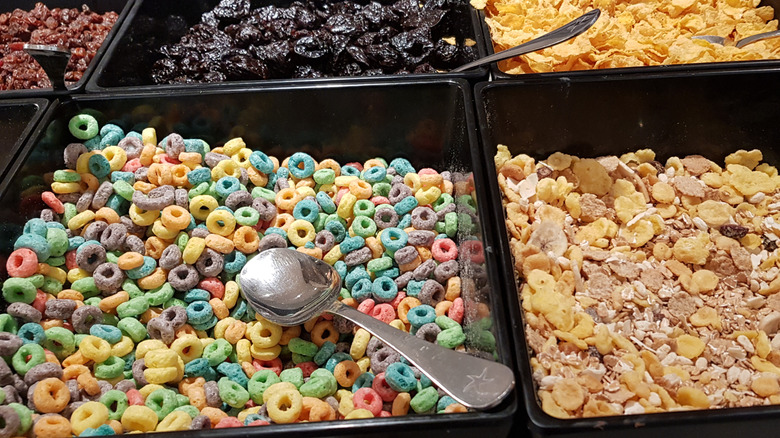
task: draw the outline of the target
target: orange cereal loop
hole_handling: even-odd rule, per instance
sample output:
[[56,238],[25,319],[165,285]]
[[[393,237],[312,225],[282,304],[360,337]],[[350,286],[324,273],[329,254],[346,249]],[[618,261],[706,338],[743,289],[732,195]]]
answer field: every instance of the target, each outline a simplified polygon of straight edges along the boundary
[[146,255],[156,259],[160,258],[164,250],[169,245],[165,241],[156,236],[152,236],[147,239],[144,245],[145,247]]
[[207,405],[206,400],[205,389],[202,387],[191,387],[188,392],[187,396],[190,400],[190,404],[191,404],[200,410],[204,409]]
[[141,288],[147,290],[155,289],[163,285],[167,280],[167,273],[162,268],[158,267],[151,274],[138,280],[137,281],[137,285]]
[[182,394],[187,395],[192,388],[197,387],[203,387],[205,384],[205,378],[201,377],[189,377],[181,380],[178,385],[179,392]]
[[210,234],[205,237],[205,245],[210,248],[218,252],[223,254],[227,254],[233,251],[234,247],[233,240],[227,238],[216,234]]
[[311,335],[312,341],[320,348],[326,341],[330,341],[335,344],[338,342],[339,334],[332,322],[332,321],[323,320],[316,324],[311,331]]
[[76,379],[78,383],[80,388],[84,389],[89,395],[93,396],[97,394],[101,391],[100,387],[96,378],[89,373],[84,373],[79,375]]
[[402,416],[408,414],[411,397],[410,394],[406,392],[403,392],[398,394],[394,400],[392,405],[391,412],[393,416]]
[[317,316],[310,319],[306,321],[303,325],[303,329],[308,332],[311,332],[316,324],[320,321],[321,321],[321,316]]
[[176,231],[183,230],[189,226],[191,221],[191,213],[186,209],[177,205],[171,205],[165,207],[162,211],[161,217],[160,217],[162,224],[166,227]]
[[70,380],[76,378],[80,375],[86,373],[90,373],[90,369],[84,365],[80,364],[70,365],[66,366],[63,370],[63,375],[62,380],[65,381]]
[[211,152],[218,154],[223,154],[224,149],[223,148],[222,146],[219,146],[212,149]]
[[247,226],[241,226],[233,233],[233,243],[236,249],[245,254],[250,254],[255,252],[259,247],[260,239],[258,233],[254,228]]
[[109,420],[108,424],[114,431],[115,435],[119,435],[123,433],[123,426],[122,426],[120,421],[116,420]]
[[279,191],[276,196],[275,201],[276,207],[280,210],[288,211],[292,211],[297,203],[300,199],[300,194],[293,188],[288,187]]
[[311,422],[336,420],[336,415],[335,410],[326,402],[317,398],[311,397],[302,397],[302,407],[301,412],[298,417],[299,421],[307,421]]
[[224,418],[228,417],[228,414],[220,409],[207,406],[201,409],[201,415],[205,415],[210,419],[212,426],[216,426],[217,423]]
[[387,167],[378,159],[370,159],[365,162],[363,166],[364,170],[371,169],[369,168],[376,167]]
[[64,327],[64,324],[62,320],[56,319],[48,319],[41,321],[41,323],[40,323],[44,330],[48,330],[49,328],[58,327]]
[[414,247],[418,250],[419,256],[423,262],[428,260],[431,259],[432,255],[431,251],[429,248],[421,246],[416,246],[418,247]]
[[445,299],[449,301],[453,301],[454,300],[461,295],[461,281],[460,277],[456,276],[448,279],[447,281],[445,293]]
[[444,181],[442,175],[437,173],[435,174],[430,174],[426,173],[426,174],[419,175],[420,179],[421,189],[427,189],[435,186],[439,188]]
[[332,159],[328,158],[321,161],[315,166],[316,170],[326,169],[330,169],[334,171],[336,177],[340,176],[340,172],[341,168],[339,163]]
[[384,248],[379,239],[375,237],[371,236],[367,238],[366,237],[365,242],[366,246],[370,248],[372,252],[372,258],[380,258],[384,252]]
[[351,388],[358,377],[362,372],[357,363],[351,360],[339,362],[334,369],[334,376],[341,387]]
[[150,320],[157,317],[162,313],[162,309],[158,308],[150,308],[140,315],[139,321],[145,324]]
[[289,157],[287,157],[281,162],[280,166],[282,167],[289,168],[288,164],[289,160]]
[[61,364],[58,358],[50,351],[46,350],[45,353],[45,361],[59,366],[61,367]]
[[242,369],[247,376],[247,377],[251,379],[254,373],[258,371],[256,369],[254,366],[251,362],[241,362],[241,365]]
[[212,308],[214,315],[219,319],[226,319],[229,315],[229,310],[222,300],[217,298],[212,298],[209,302]]
[[273,171],[275,174],[278,170],[280,166],[280,164],[278,158],[275,156],[269,155],[269,159],[271,160],[274,165],[274,169]]
[[290,214],[286,213],[279,213],[274,220],[274,227],[280,228],[287,231],[291,224],[295,221],[294,217]]
[[134,191],[135,190],[137,190],[145,194],[147,194],[156,187],[155,185],[144,181],[138,181],[133,184]]
[[322,249],[317,247],[313,248],[298,247],[297,250],[298,251],[318,259],[322,259],[323,255],[322,253]]
[[230,344],[235,345],[239,340],[243,338],[246,332],[247,326],[246,322],[240,321],[234,321],[230,325],[225,332],[224,337]]
[[156,145],[150,144],[144,146],[141,152],[140,157],[140,161],[143,166],[150,166],[153,162],[153,158],[156,152]]
[[356,299],[352,298],[347,298],[342,300],[342,303],[348,306],[353,308],[357,308],[359,303],[358,303]]
[[459,403],[453,403],[449,405],[444,409],[445,414],[446,413],[465,413],[469,411],[466,407]]
[[444,300],[435,305],[435,313],[437,316],[441,316],[446,315],[453,303],[450,301]]
[[452,195],[454,186],[452,182],[447,180],[444,180],[442,186],[443,184],[442,192],[445,193]]
[[406,324],[409,323],[407,316],[409,311],[413,308],[418,306],[422,304],[420,300],[415,297],[411,297],[407,296],[400,301],[397,307],[397,314],[399,319]]
[[301,328],[300,324],[295,326],[288,327],[283,330],[282,335],[279,341],[279,345],[287,345],[291,340],[300,336],[301,332]]
[[402,273],[410,271],[412,271],[418,267],[422,262],[421,257],[418,255],[413,261],[405,264],[399,264],[399,269]]
[[38,411],[45,414],[50,413],[58,413],[65,409],[69,403],[71,398],[69,390],[63,381],[57,378],[52,377],[38,381],[33,393],[33,403]]
[[373,194],[373,190],[371,184],[366,181],[358,179],[355,179],[349,183],[349,191],[359,199],[369,199]]
[[189,186],[189,182],[187,178],[187,173],[189,172],[189,168],[183,164],[179,164],[171,167],[171,177],[173,185],[177,187],[188,188]]
[[50,414],[42,416],[35,421],[33,428],[33,435],[37,437],[56,438],[70,438],[72,435],[72,428],[69,420],[62,416],[57,414]]
[[188,324],[184,324],[183,326],[178,329],[177,330],[175,334],[176,338],[178,338],[187,335],[193,335],[197,336],[195,329],[190,325]]
[[99,302],[98,307],[105,313],[110,313],[114,314],[118,306],[123,303],[129,301],[129,293],[125,291],[121,291],[113,295],[105,298],[104,298]]
[[114,210],[110,208],[106,207],[102,207],[97,211],[95,216],[95,220],[102,221],[106,222],[110,224],[118,223],[120,220],[118,213]]
[[81,176],[81,181],[80,183],[81,191],[84,192],[88,190],[94,192],[96,192],[100,184],[95,176],[90,173],[82,173]]
[[179,161],[190,170],[194,170],[201,165],[203,158],[199,153],[195,152],[183,152],[179,154]]
[[72,354],[66,358],[62,361],[62,366],[67,367],[73,365],[84,365],[90,361],[82,355],[80,351],[76,351],[76,352]]
[[150,165],[148,170],[147,177],[150,183],[154,184],[158,186],[166,185],[170,185],[172,183],[172,179],[171,166],[166,165],[158,163],[155,163]]
[[255,186],[264,187],[268,184],[268,176],[265,174],[250,166],[247,170],[247,173],[250,180]]
[[295,186],[296,188],[305,187],[313,188],[316,187],[316,183],[312,177],[307,177],[309,178],[302,179],[298,181],[297,181]]
[[485,303],[477,303],[476,308],[477,306],[477,317],[480,318],[484,318],[489,317],[491,313],[490,310],[489,306]]
[[137,268],[143,265],[144,260],[143,255],[137,252],[127,252],[118,257],[117,262],[117,266],[122,270],[128,270],[132,269]]

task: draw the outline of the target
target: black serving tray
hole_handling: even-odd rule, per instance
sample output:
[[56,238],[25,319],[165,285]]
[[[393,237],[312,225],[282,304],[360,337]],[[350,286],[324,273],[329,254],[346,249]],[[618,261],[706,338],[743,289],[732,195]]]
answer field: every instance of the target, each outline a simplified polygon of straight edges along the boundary
[[12,161],[15,153],[23,144],[33,130],[39,120],[45,112],[49,104],[48,100],[40,98],[41,99],[18,99],[0,100],[0,176],[4,175],[6,169]]
[[[268,86],[284,84],[317,83],[330,83],[353,80],[369,80],[393,78],[397,80],[444,78],[464,78],[474,82],[487,78],[488,68],[484,66],[459,73],[449,73],[338,77],[311,79],[279,79],[232,81],[209,84],[155,84],[150,75],[150,69],[154,62],[163,57],[155,51],[162,45],[179,41],[181,33],[199,22],[203,13],[212,10],[220,0],[157,1],[153,0],[137,0],[136,4],[125,21],[106,55],[99,64],[96,73],[90,80],[86,88],[86,92],[96,92],[115,91],[123,89],[177,89],[190,87],[217,86],[224,84],[235,86]],[[461,0],[463,2],[459,25],[463,26],[462,33],[457,35],[475,40],[479,58],[486,55],[486,46],[477,11],[469,5],[467,1]],[[182,16],[188,25],[182,30],[174,31],[166,30],[171,16]],[[273,4],[279,6],[288,6],[293,0],[272,1],[268,0],[251,0],[252,8]],[[395,0],[376,0],[383,4],[390,4]],[[335,0],[323,0],[328,3]]]
[[[474,89],[481,140],[480,149],[490,190],[494,238],[500,255],[500,269],[505,286],[521,390],[528,417],[528,425],[533,437],[571,436],[590,438],[644,437],[687,438],[694,436],[721,437],[762,434],[775,435],[780,427],[780,406],[723,409],[565,420],[553,418],[542,411],[533,379],[524,329],[524,319],[518,297],[519,290],[509,245],[494,159],[497,144],[505,144],[513,155],[523,153],[542,160],[557,151],[587,157],[621,154],[643,148],[653,148],[662,163],[667,157],[700,154],[721,164],[726,155],[738,149],[758,148],[763,151],[765,161],[773,165],[780,163],[780,114],[776,109],[780,103],[780,72],[760,72],[740,74],[727,73],[691,76],[686,75],[637,80],[619,78],[609,81],[592,81],[585,77],[574,77],[569,81],[553,80],[531,83],[509,80],[478,84]],[[524,421],[520,413],[517,421]]]
[[[31,89],[9,90],[0,91],[0,97],[9,98],[60,95],[83,92],[89,78],[121,26],[124,19],[128,14],[136,0],[47,0],[43,2],[48,8],[81,8],[82,5],[86,5],[92,10],[99,13],[114,11],[119,15],[117,21],[98,50],[80,80],[73,84],[69,85],[66,91],[55,91],[50,88],[42,89]],[[19,8],[28,11],[33,9],[40,0],[3,0],[0,4],[0,12],[9,12]]]
[[[639,75],[646,77],[655,77],[667,75],[680,75],[701,74],[712,72],[736,70],[741,71],[759,71],[765,69],[780,69],[780,59],[772,60],[738,61],[707,63],[701,63],[632,67],[541,73],[515,74],[509,74],[500,70],[497,63],[493,63],[490,68],[492,77],[497,80],[508,79],[527,81],[541,81],[553,79],[581,78],[589,80],[609,80],[617,78]],[[489,29],[485,21],[485,11],[479,10],[479,21],[488,55],[495,53],[493,44]],[[761,0],[760,6],[772,6],[775,11],[775,19],[780,18],[780,0]]]
[[[241,136],[250,147],[282,157],[303,150],[319,160],[329,156],[342,162],[362,161],[378,156],[386,158],[407,157],[416,168],[431,167],[458,172],[467,182],[473,174],[475,184],[467,183],[465,190],[475,190],[477,200],[487,199],[482,169],[478,164],[477,139],[470,88],[465,80],[436,81],[375,81],[370,84],[345,83],[340,87],[316,87],[307,83],[294,88],[180,90],[163,93],[72,96],[68,101],[54,103],[0,185],[0,253],[0,260],[8,254],[25,221],[38,215],[43,207],[40,194],[46,187],[45,174],[63,167],[62,151],[66,145],[74,141],[67,128],[68,119],[84,110],[99,114],[101,122],[111,121],[130,129],[142,130],[152,119],[159,136],[175,131],[187,138],[201,138],[216,146],[235,136]],[[489,435],[498,437],[508,435],[518,403],[514,390],[505,401],[490,411],[448,415],[416,415],[353,421],[341,421],[199,431],[194,433],[199,438],[234,438],[252,436],[334,436],[351,435],[431,437]],[[477,239],[484,243],[485,263],[463,263],[466,280],[462,296],[470,309],[478,303],[489,304],[497,348],[493,353],[508,366],[513,366],[509,331],[504,313],[503,294],[485,218],[489,207],[487,203],[479,203],[475,230],[459,230],[459,240]],[[164,434],[171,437],[194,436],[189,432]],[[5,277],[5,263],[0,263],[0,278]],[[476,324],[476,312],[468,312]]]

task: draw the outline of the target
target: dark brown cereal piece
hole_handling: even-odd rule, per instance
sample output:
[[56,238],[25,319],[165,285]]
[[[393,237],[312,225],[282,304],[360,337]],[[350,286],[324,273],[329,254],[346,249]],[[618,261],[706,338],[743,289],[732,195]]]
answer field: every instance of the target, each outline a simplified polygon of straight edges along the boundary
[[158,264],[162,269],[169,271],[175,267],[182,263],[182,252],[180,248],[176,245],[169,245],[163,251],[159,259]]
[[146,368],[144,359],[138,359],[133,362],[131,368],[133,377],[137,384],[137,385],[144,386],[148,384],[148,383],[145,379],[144,375],[144,371]]
[[[181,188],[179,188],[174,190],[174,204],[185,209],[189,209],[189,203],[188,190]],[[242,193],[247,193],[246,191]]]
[[736,239],[740,239],[746,235],[750,230],[746,227],[735,224],[723,224],[719,228],[720,233],[726,237]]
[[699,176],[711,170],[712,166],[712,162],[706,158],[700,155],[691,155],[681,159],[681,161],[686,170],[692,175]]
[[103,313],[97,306],[85,305],[76,309],[73,313],[71,321],[74,329],[77,333],[88,334],[92,325],[97,324],[101,324],[103,321]]
[[[5,357],[14,355],[23,344],[22,339],[17,335],[7,332],[0,332],[0,356],[5,356]],[[10,378],[11,373],[5,361],[0,361],[4,363],[0,365],[0,384],[8,383],[4,380],[6,376],[5,371],[8,370],[7,376]]]
[[418,249],[413,246],[409,245],[402,248],[396,251],[393,255],[394,259],[398,265],[402,265],[413,262],[419,255]]
[[436,235],[433,231],[425,230],[413,230],[408,233],[408,245],[415,246],[422,246],[430,248],[434,242]]
[[412,271],[408,271],[400,275],[394,279],[395,282],[398,288],[401,289],[405,288],[408,284],[410,280],[412,280],[414,275]]
[[78,382],[74,379],[65,382],[68,389],[70,393],[71,399],[71,403],[81,401],[81,393]]
[[437,337],[442,330],[437,324],[432,322],[433,323],[427,323],[418,328],[415,334],[416,337],[427,341],[435,344]]
[[417,267],[413,271],[413,278],[416,280],[421,280],[429,278],[433,273],[436,267],[436,263],[433,259],[429,259],[424,262]]
[[16,388],[12,385],[7,385],[2,387],[2,389],[5,393],[5,404],[16,403],[22,403],[23,401]]
[[444,300],[445,290],[443,286],[436,280],[426,280],[417,297],[421,303],[435,307],[440,302]]
[[154,210],[161,210],[166,207],[174,204],[174,199],[175,191],[172,186],[167,185],[165,186],[158,187],[145,194],[140,191],[135,190],[132,197],[132,201],[137,207],[147,211]]
[[439,282],[443,284],[444,283],[451,278],[458,275],[459,269],[459,263],[455,260],[450,260],[439,264],[434,271],[434,278]]
[[125,242],[125,246],[128,251],[140,253],[141,255],[145,255],[145,246],[143,240],[139,237],[135,235],[131,234],[126,237]]
[[107,293],[112,294],[117,292],[121,286],[125,278],[123,271],[114,263],[103,263],[96,268],[93,273],[93,276],[96,287],[105,294]]
[[27,400],[27,407],[34,412],[36,411],[36,407],[34,403],[34,392],[38,382],[34,380],[30,385],[27,390],[25,400]]
[[16,435],[21,426],[21,421],[15,409],[9,406],[0,406],[0,418],[3,422],[3,426],[0,430],[0,438],[9,438]]
[[395,204],[399,202],[407,197],[412,195],[412,190],[407,185],[403,184],[393,184],[387,197],[391,204]]
[[33,367],[24,375],[24,380],[27,385],[31,385],[36,382],[48,378],[53,377],[61,380],[63,375],[63,370],[59,365],[48,362],[44,362]]
[[274,218],[277,214],[277,210],[275,206],[271,202],[264,198],[258,197],[253,200],[251,206],[254,209],[260,214],[260,221],[268,221]]
[[9,304],[6,311],[8,314],[25,322],[29,322],[40,323],[42,316],[41,312],[36,309],[31,305],[19,302]]
[[83,236],[86,240],[91,241],[89,240],[99,241],[100,237],[109,224],[105,222],[101,221],[96,221],[89,224],[86,228]]
[[[170,285],[177,291],[183,292],[192,289],[197,285],[199,280],[198,271],[200,268],[193,267],[192,265],[183,264],[179,264],[169,271],[167,279]],[[208,272],[212,272],[212,270],[208,270]],[[200,264],[200,258],[198,262]]]
[[160,147],[165,150],[165,151],[168,156],[178,160],[179,154],[185,151],[185,145],[184,140],[181,135],[176,133],[172,133],[165,138],[160,143]]
[[325,254],[332,249],[335,244],[335,237],[330,231],[326,230],[320,230],[315,237],[314,242],[314,246],[322,250],[323,254]]
[[68,299],[52,299],[45,302],[45,316],[52,319],[69,320],[77,307],[77,305],[75,301]]
[[76,410],[87,402],[87,400],[83,400],[81,393],[83,392],[79,390],[78,399],[71,398],[71,403],[65,408],[61,414],[63,416],[66,418],[70,418],[75,410]]
[[333,319],[333,323],[337,331],[342,334],[352,333],[354,328],[356,325],[347,319],[337,315],[335,315]]
[[121,223],[114,223],[108,225],[100,236],[100,241],[107,251],[119,251],[123,249],[127,235],[127,228]]
[[196,237],[203,238],[207,237],[210,233],[207,228],[200,227],[196,227],[190,232],[190,236],[192,237]]
[[672,185],[683,195],[695,197],[699,197],[700,198],[704,196],[704,189],[697,179],[692,177],[684,176],[676,176],[672,181]]
[[[210,248],[206,248],[198,259],[195,265],[199,273],[205,277],[214,277],[218,275],[222,272],[224,265],[224,257],[219,253]],[[285,246],[286,248],[286,241]]]
[[208,167],[213,168],[222,161],[228,160],[231,158],[226,155],[213,152],[209,152],[205,154],[204,161]]
[[64,150],[63,156],[64,160],[65,167],[75,171],[78,158],[81,154],[88,152],[88,151],[85,145],[81,143],[70,143]]
[[287,242],[285,238],[278,234],[274,233],[269,233],[262,238],[259,243],[258,252],[261,252],[267,249],[278,248],[287,248]]
[[357,265],[366,263],[372,259],[373,255],[371,249],[368,247],[364,247],[359,249],[352,251],[345,256],[344,259],[345,262],[348,267],[357,266]]
[[190,430],[204,430],[211,429],[211,422],[210,418],[204,415],[198,415],[193,418],[190,426]]
[[386,348],[385,344],[377,337],[371,337],[367,345],[366,352],[366,356],[370,358],[379,351]]
[[249,182],[249,176],[248,172],[245,168],[241,167],[240,170],[239,180],[240,184],[245,185]]
[[79,267],[88,272],[94,272],[95,269],[106,261],[106,250],[102,245],[96,244],[86,244],[77,253],[76,260]]
[[113,184],[109,181],[104,181],[97,189],[93,198],[91,206],[95,211],[105,206],[109,198],[114,192],[113,188]]
[[225,205],[229,208],[233,210],[246,206],[251,206],[254,200],[249,192],[240,190],[234,192],[227,196],[225,200]]
[[216,381],[209,381],[205,383],[204,388],[206,395],[206,401],[208,406],[215,407],[219,407],[222,405],[222,401],[219,395],[218,385]]

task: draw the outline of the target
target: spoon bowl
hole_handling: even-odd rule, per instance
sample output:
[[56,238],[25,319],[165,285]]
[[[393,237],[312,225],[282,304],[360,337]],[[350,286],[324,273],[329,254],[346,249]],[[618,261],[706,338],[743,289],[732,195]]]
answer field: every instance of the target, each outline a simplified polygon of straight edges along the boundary
[[294,250],[277,248],[263,251],[247,262],[243,268],[238,279],[242,294],[252,308],[265,318],[280,325],[298,325],[324,312],[341,316],[359,325],[404,357],[451,397],[468,408],[485,409],[498,405],[511,391],[514,386],[514,375],[511,369],[500,363],[487,360],[445,348],[397,329],[340,302],[337,298],[341,289],[341,278],[334,268],[323,261]]

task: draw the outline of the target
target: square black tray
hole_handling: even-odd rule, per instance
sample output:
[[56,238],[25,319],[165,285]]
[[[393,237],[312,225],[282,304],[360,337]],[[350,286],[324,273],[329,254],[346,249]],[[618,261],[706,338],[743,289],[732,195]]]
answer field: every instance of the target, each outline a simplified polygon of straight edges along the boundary
[[49,103],[46,99],[40,98],[36,99],[16,99],[0,100],[0,177],[5,174],[6,169],[12,161],[15,153],[24,143],[35,127],[38,121],[44,115]]

